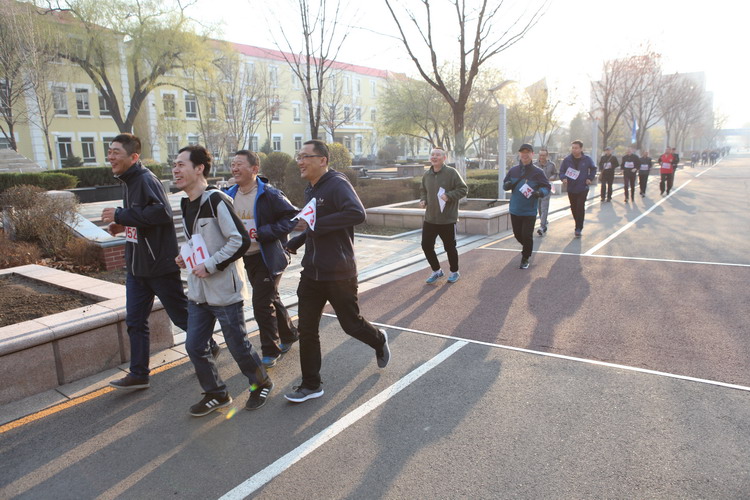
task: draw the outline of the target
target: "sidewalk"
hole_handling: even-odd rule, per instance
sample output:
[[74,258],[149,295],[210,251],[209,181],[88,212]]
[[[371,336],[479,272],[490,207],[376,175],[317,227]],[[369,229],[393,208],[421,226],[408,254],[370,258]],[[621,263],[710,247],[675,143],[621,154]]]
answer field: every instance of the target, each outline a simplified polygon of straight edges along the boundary
[[[359,273],[359,292],[372,289],[418,271],[423,271],[426,278],[428,266],[421,248],[421,230],[414,230],[390,237],[363,235],[355,235],[355,249]],[[72,401],[100,390],[109,391],[109,381],[121,378],[127,371],[130,365],[126,363],[118,367],[22,400],[0,406],[0,426],[59,404]],[[175,344],[172,348],[152,354],[150,364],[153,374],[166,368],[173,363],[184,362],[187,356],[184,346],[186,333],[173,325]],[[280,286],[280,296],[292,315],[296,316],[297,297],[296,293],[304,246],[284,273]],[[510,236],[513,232],[508,231],[493,235],[458,235],[457,243],[459,255],[491,242]],[[553,196],[550,202],[549,220],[553,221],[570,215],[567,195]],[[81,206],[80,213],[96,222],[103,207],[120,205],[117,201],[87,203]],[[249,335],[252,340],[259,334],[254,318],[251,304],[246,300],[245,315]],[[168,196],[173,209],[179,209],[179,201],[182,195],[178,193]],[[591,189],[587,203],[598,203],[598,189]],[[435,247],[439,258],[444,259],[444,251],[439,238]],[[223,345],[223,338],[217,325],[215,339]],[[254,340],[254,347],[258,348],[258,341]]]

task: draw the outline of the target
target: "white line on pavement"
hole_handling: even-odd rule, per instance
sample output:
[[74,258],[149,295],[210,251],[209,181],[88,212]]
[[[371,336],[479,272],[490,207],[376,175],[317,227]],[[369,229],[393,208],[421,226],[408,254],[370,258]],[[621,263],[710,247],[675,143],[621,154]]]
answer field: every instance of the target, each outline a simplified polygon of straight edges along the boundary
[[389,387],[297,447],[222,496],[219,500],[240,499],[245,498],[292,466],[297,462],[321,446],[352,425],[445,360],[469,342],[462,339],[456,339],[457,341],[428,361]]
[[628,223],[605,239],[587,251],[582,255],[591,255],[625,231],[634,225],[638,221],[646,216],[652,211],[659,206],[676,193],[690,183],[694,179],[690,179],[674,190],[668,195],[658,201],[647,210],[636,218]]
[[[556,358],[571,361],[647,374],[687,381],[695,382],[750,392],[750,387],[740,385],[670,373],[625,365],[570,356],[566,355],[528,349],[481,341],[457,337],[402,327],[382,323],[372,322],[372,324],[380,327],[410,332],[450,340],[462,341],[476,345],[481,345],[548,357]],[[326,312],[327,316],[335,316]]]
[[[668,259],[641,257],[608,255],[598,254],[589,255],[578,253],[535,250],[535,254],[561,255],[576,256],[580,257],[582,256],[594,258],[615,259],[629,260],[650,261],[672,263],[709,265],[740,267],[750,267],[750,264],[736,263],[730,263],[703,261],[696,261],[673,259]],[[482,250],[500,251],[518,253],[518,249],[496,248],[482,248]]]

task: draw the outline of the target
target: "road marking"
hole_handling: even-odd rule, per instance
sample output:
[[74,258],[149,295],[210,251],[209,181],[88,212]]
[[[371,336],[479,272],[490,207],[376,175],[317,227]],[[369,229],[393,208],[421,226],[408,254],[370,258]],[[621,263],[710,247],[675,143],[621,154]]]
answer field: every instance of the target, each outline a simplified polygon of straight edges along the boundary
[[584,255],[591,255],[605,245],[638,222],[638,221],[646,216],[680,190],[689,184],[694,179],[690,179],[675,189],[668,195],[659,200],[647,210],[602,241],[583,254]]
[[[736,263],[730,263],[703,261],[696,261],[673,259],[669,259],[642,257],[624,256],[597,254],[589,255],[580,253],[547,251],[539,250],[534,250],[535,254],[561,255],[582,257],[629,260],[661,262],[687,264],[714,265],[719,266],[742,267],[750,267],[750,264]],[[498,248],[483,248],[483,250],[498,251],[518,253],[518,249]]]
[[248,496],[305,457],[368,414],[414,382],[429,371],[437,366],[469,342],[462,339],[456,339],[456,342],[416,369],[409,373],[404,377],[340,419],[324,429],[300,445],[222,496],[220,500],[242,499]]
[[[534,350],[464,338],[430,332],[376,322],[372,322],[372,324],[380,327],[420,334],[433,337],[449,340],[463,341],[472,344],[492,347],[525,353],[594,365],[653,375],[716,386],[750,392],[750,387],[746,386],[705,379],[655,370],[648,369],[589,359],[576,357],[560,354]],[[325,312],[325,315],[336,317],[335,316]]]

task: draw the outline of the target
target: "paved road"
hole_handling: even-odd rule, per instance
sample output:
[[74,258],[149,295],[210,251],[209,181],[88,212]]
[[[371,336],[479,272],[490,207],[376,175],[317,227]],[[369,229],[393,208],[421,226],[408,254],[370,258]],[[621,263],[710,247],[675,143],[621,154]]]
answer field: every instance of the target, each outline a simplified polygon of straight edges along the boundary
[[[457,284],[424,285],[425,269],[363,292],[361,299],[364,315],[389,326],[394,359],[386,370],[377,369],[372,351],[344,335],[334,317],[325,316],[322,327],[324,398],[293,406],[280,398],[298,379],[297,348],[271,372],[277,388],[267,406],[256,412],[222,412],[197,420],[186,415],[187,407],[200,397],[190,363],[182,361],[156,375],[150,390],[132,394],[108,392],[0,434],[0,498],[245,498],[634,498],[742,498],[750,491],[750,382],[748,372],[750,340],[744,316],[748,310],[750,157],[732,156],[715,167],[679,171],[672,196],[661,199],[652,179],[649,196],[629,207],[617,200],[611,204],[590,203],[583,239],[575,240],[570,216],[562,213],[542,239],[528,271],[518,270],[520,247],[511,237],[490,241],[461,255],[462,278]],[[241,409],[244,383],[226,354],[219,364]]]

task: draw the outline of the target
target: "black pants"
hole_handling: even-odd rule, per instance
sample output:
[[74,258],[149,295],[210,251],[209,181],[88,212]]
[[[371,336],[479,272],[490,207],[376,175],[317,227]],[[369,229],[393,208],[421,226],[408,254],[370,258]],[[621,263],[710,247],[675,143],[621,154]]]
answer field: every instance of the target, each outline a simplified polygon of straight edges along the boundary
[[285,306],[280,299],[278,289],[282,273],[272,277],[259,252],[248,256],[243,257],[244,264],[252,289],[252,300],[254,316],[260,331],[261,350],[262,356],[278,356],[281,352],[278,343],[291,343],[297,339],[297,330],[293,324]]
[[661,175],[660,186],[660,191],[663,195],[665,191],[665,184],[666,186],[666,192],[668,195],[672,188],[674,179],[674,172],[670,173],[663,173],[659,175]]
[[636,181],[636,173],[629,170],[623,173],[624,180],[624,184],[625,198],[628,199],[628,197],[634,200]]
[[511,214],[510,216],[514,235],[516,239],[522,246],[522,258],[527,259],[531,256],[533,248],[533,231],[536,219],[536,216],[522,216]]
[[605,199],[605,193],[606,195],[606,200],[611,200],[612,192],[613,188],[614,174],[614,168],[610,168],[602,171],[600,176],[601,188],[601,198],[603,202]]
[[649,175],[649,171],[639,171],[639,175],[640,193],[645,196]]
[[302,388],[317,389],[320,385],[321,353],[319,333],[319,325],[325,303],[330,301],[340,324],[345,333],[375,349],[381,347],[385,341],[383,334],[369,322],[360,315],[357,292],[358,288],[357,278],[337,281],[316,281],[302,275],[297,291],[298,295],[300,359],[302,375]]
[[458,253],[456,247],[456,224],[433,224],[425,221],[423,224],[421,246],[430,266],[433,271],[437,271],[441,268],[434,248],[437,237],[440,237],[447,254],[451,273],[459,271],[458,260]]
[[575,230],[583,230],[585,214],[585,203],[589,192],[588,188],[586,190],[580,193],[572,193],[568,192],[568,196],[570,203],[571,209],[575,222]]

